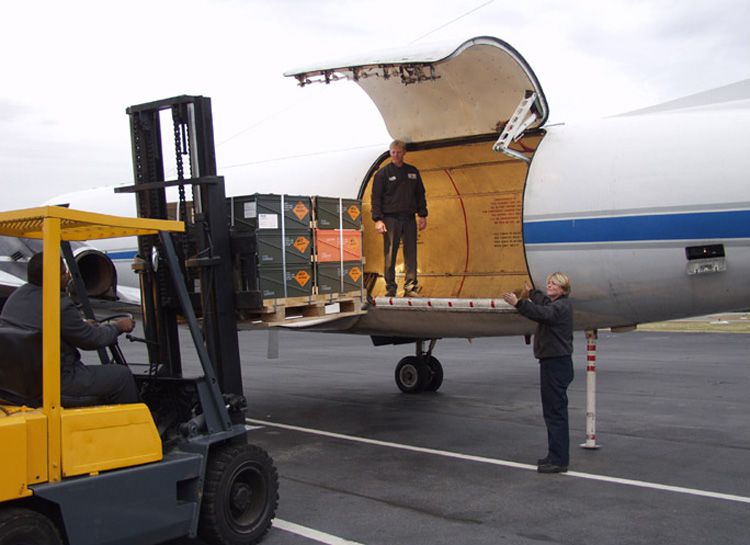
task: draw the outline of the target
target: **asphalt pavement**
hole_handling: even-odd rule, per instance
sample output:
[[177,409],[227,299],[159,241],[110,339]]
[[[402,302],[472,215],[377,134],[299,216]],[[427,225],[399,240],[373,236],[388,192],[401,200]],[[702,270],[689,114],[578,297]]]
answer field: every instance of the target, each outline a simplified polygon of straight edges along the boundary
[[[586,348],[583,333],[576,333],[574,362],[576,377],[569,389],[572,450],[570,472],[564,475],[538,475],[534,461],[546,453],[546,436],[539,399],[537,363],[521,338],[503,338],[439,341],[434,354],[444,366],[445,380],[439,392],[407,395],[397,389],[393,376],[397,360],[414,352],[412,345],[373,347],[367,337],[280,331],[279,359],[266,359],[268,332],[258,331],[239,333],[251,439],[270,453],[279,471],[280,499],[276,522],[263,541],[267,545],[330,543],[428,545],[451,544],[747,544],[750,538],[750,398],[750,334],[637,332],[618,334],[599,332],[596,425],[598,450],[578,447],[585,439],[586,387]],[[177,540],[172,545],[202,542]],[[186,350],[186,367],[193,365]]]

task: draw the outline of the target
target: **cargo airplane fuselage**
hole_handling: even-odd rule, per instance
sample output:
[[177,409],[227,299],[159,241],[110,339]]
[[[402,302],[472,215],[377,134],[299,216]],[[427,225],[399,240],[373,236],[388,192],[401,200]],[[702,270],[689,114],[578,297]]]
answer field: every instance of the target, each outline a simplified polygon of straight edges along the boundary
[[[389,160],[387,151],[360,164],[358,173],[343,169],[332,175],[330,165],[321,164],[321,176],[308,166],[293,168],[276,162],[263,165],[265,176],[249,177],[250,183],[226,180],[227,196],[264,192],[357,197],[363,200],[366,267],[375,304],[363,315],[308,324],[310,329],[421,339],[529,334],[535,326],[502,302],[502,293],[520,289],[527,280],[542,287],[548,273],[559,270],[572,277],[576,328],[629,328],[640,323],[750,308],[750,153],[750,80],[630,114],[593,121],[544,126],[548,113],[546,98],[531,68],[512,47],[497,38],[479,37],[452,48],[428,48],[363,57],[288,72],[302,84],[346,78],[355,80],[370,96],[382,114],[391,135],[408,143],[407,162],[420,168],[427,193],[430,225],[418,237],[420,300],[384,299],[382,243],[369,216],[373,174]],[[52,199],[77,208],[136,214],[133,195],[115,195],[107,188]],[[118,266],[120,283],[128,286],[133,246],[105,249]],[[286,175],[267,176],[275,168],[286,169]],[[352,179],[362,179],[360,187],[352,186]],[[273,190],[261,181],[271,179]],[[274,180],[286,179],[282,188]]]

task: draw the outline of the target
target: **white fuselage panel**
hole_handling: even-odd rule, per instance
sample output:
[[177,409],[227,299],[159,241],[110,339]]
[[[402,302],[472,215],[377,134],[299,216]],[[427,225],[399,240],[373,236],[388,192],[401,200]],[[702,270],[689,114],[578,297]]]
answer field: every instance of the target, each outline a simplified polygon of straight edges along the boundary
[[[580,125],[550,126],[530,165],[524,200],[524,240],[530,272],[536,285],[543,288],[547,273],[560,270],[571,275],[578,327],[625,325],[750,307],[750,154],[747,147],[750,137],[750,100],[741,100],[694,108],[610,118]],[[725,270],[689,275],[686,247],[723,245]]]

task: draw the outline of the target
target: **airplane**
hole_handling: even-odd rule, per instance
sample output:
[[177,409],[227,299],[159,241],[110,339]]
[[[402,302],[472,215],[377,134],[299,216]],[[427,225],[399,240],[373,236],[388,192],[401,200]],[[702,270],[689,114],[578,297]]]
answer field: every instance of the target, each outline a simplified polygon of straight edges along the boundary
[[[542,287],[549,272],[564,271],[572,278],[576,330],[605,329],[628,331],[643,323],[750,308],[750,191],[746,182],[750,166],[750,80],[605,119],[545,126],[550,111],[540,82],[520,53],[501,39],[485,36],[446,46],[416,46],[335,61],[285,72],[301,85],[352,80],[368,94],[380,112],[392,137],[407,141],[407,162],[420,168],[427,194],[430,226],[418,235],[419,277],[422,290],[419,298],[384,298],[382,243],[369,216],[372,176],[389,160],[386,148],[357,150],[349,167],[336,160],[335,173],[324,156],[265,163],[249,176],[258,184],[225,182],[228,197],[264,191],[279,193],[282,178],[285,193],[358,197],[363,201],[365,272],[369,276],[371,301],[363,314],[342,317],[330,316],[285,326],[292,329],[371,335],[376,344],[417,342],[417,359],[442,376],[442,367],[432,353],[437,339],[531,334],[536,326],[502,301],[502,293],[519,290],[527,281]],[[47,203],[135,216],[133,195],[114,194],[110,187],[51,198]],[[115,267],[116,277],[125,283],[136,244],[125,247],[98,247],[99,253]],[[436,389],[441,384],[420,379],[412,391]]]

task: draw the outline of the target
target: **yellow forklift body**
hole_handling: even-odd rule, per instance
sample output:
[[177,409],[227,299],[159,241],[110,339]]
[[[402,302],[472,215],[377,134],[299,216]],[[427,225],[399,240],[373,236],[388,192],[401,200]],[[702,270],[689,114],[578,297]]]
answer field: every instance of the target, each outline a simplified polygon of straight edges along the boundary
[[[30,495],[27,486],[34,482],[57,482],[64,476],[72,476],[131,466],[160,460],[162,455],[161,442],[149,411],[145,405],[99,406],[82,409],[62,409],[60,399],[60,295],[59,291],[60,263],[59,253],[61,241],[77,241],[157,234],[162,231],[185,232],[184,222],[152,219],[120,217],[51,206],[0,212],[0,236],[42,239],[44,255],[43,310],[43,403],[41,409],[25,411],[0,419],[4,424],[0,432],[0,459],[3,475],[0,491],[0,501]],[[44,471],[38,468],[43,457]]]
[[92,473],[158,461],[162,459],[162,444],[148,407],[143,403],[123,405],[111,405],[61,410],[62,469],[63,477],[68,477]]
[[3,471],[3,477],[0,481],[0,502],[29,496],[33,493],[27,486],[47,481],[47,420],[40,409],[32,409],[25,407],[1,406],[0,412],[0,466]]

